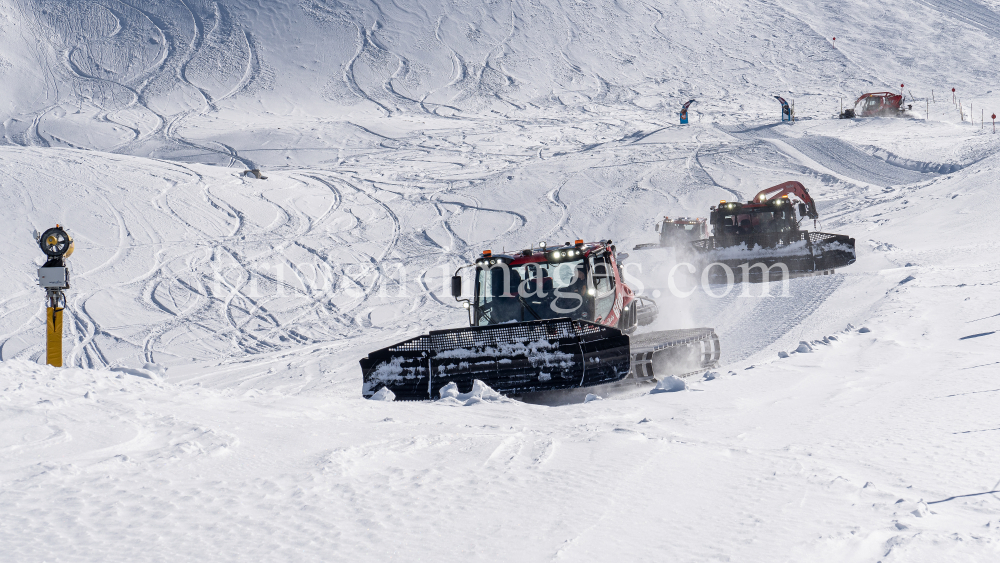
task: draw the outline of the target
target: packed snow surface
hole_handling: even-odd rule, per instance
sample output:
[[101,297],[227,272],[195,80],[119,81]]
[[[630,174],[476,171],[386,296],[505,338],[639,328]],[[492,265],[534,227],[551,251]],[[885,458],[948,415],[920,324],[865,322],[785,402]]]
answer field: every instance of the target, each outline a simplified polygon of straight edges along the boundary
[[[991,561],[1000,553],[999,347],[1000,297],[997,292],[1000,143],[988,117],[999,109],[1000,5],[995,0],[938,2],[905,0],[874,10],[868,2],[513,1],[253,0],[16,0],[0,4],[0,204],[4,274],[0,281],[0,559],[14,561],[831,561]],[[486,249],[510,253],[539,244],[613,239],[620,249],[655,240],[663,215],[703,217],[718,200],[746,201],[760,190],[787,180],[800,180],[818,202],[820,230],[856,238],[858,261],[835,274],[753,286],[680,287],[666,278],[684,255],[667,248],[633,253],[623,271],[637,292],[658,302],[660,317],[649,330],[714,326],[722,342],[721,366],[706,374],[550,406],[514,401],[481,384],[470,390],[443,386],[436,401],[363,400],[359,358],[430,330],[465,326],[469,317],[450,295],[450,276]],[[65,320],[64,369],[44,366],[44,294],[35,284],[42,257],[31,235],[57,223],[68,227],[76,242]],[[899,89],[914,107],[905,119],[835,119],[861,92]],[[796,102],[796,123],[780,123],[775,94]],[[677,108],[693,97],[690,126],[678,125]],[[260,167],[266,181],[242,174]]]

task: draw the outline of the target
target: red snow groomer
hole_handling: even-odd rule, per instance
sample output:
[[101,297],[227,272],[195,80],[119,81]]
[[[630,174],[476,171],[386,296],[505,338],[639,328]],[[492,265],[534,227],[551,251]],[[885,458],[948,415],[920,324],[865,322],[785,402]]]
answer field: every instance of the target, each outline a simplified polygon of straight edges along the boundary
[[792,196],[799,200],[798,211],[801,218],[819,219],[815,202],[800,182],[790,181],[760,191],[752,200],[745,203],[723,201],[711,208],[710,222],[713,226],[713,236],[691,243],[708,269],[708,278],[713,282],[744,281],[755,282],[817,274],[831,274],[836,269],[852,264],[856,260],[855,239],[842,235],[801,230]]
[[[477,379],[507,396],[521,396],[536,392],[591,387],[634,378],[636,383],[676,375],[685,375],[716,366],[720,355],[718,338],[711,327],[633,334],[639,326],[651,324],[659,313],[654,302],[638,297],[625,282],[619,262],[628,255],[618,254],[611,240],[589,243],[579,240],[553,248],[542,245],[512,254],[494,254],[486,249],[472,264],[459,268],[452,280],[452,295],[469,310],[471,327],[436,331],[373,352],[360,361],[363,378],[362,396],[370,397],[386,386],[400,400],[437,399],[440,388],[454,381],[461,392],[469,392]],[[463,299],[462,272],[474,279],[471,298]]]
[[904,110],[904,95],[890,92],[864,93],[855,101],[853,108],[845,110],[839,117],[843,118],[866,117],[903,117],[904,111],[912,109],[912,105],[906,105]]
[[692,218],[686,217],[671,219],[665,216],[663,221],[657,224],[655,229],[659,234],[659,243],[645,243],[636,245],[632,250],[644,250],[655,248],[686,246],[692,241],[709,236],[708,229],[708,221],[704,218]]

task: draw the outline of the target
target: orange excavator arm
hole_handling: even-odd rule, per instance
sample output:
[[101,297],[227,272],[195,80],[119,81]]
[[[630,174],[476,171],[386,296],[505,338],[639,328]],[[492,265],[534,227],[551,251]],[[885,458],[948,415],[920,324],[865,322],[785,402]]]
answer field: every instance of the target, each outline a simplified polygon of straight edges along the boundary
[[786,195],[794,195],[807,205],[807,216],[813,219],[818,218],[815,202],[801,183],[796,181],[789,181],[761,190],[754,198],[754,203],[764,203],[769,202]]

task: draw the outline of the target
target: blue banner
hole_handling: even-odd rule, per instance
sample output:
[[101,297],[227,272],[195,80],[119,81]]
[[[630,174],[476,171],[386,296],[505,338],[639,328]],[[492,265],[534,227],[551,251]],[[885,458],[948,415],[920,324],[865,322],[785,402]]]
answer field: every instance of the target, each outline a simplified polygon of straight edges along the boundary
[[782,121],[791,121],[792,116],[790,107],[787,101],[783,98],[779,96],[773,96],[780,102],[782,109]]
[[693,99],[685,103],[682,107],[680,114],[680,124],[688,124],[688,108],[696,101]]

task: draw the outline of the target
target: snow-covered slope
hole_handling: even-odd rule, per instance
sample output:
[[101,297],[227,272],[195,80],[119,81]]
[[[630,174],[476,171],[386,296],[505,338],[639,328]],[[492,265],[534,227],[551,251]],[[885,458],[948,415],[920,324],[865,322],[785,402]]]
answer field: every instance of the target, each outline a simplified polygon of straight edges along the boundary
[[[986,84],[996,73],[1000,18],[990,6],[972,1],[946,2],[903,1],[875,9],[865,1],[793,3],[662,0],[570,2],[455,2],[428,0],[410,4],[372,0],[273,0],[65,1],[17,0],[0,8],[2,94],[11,102],[0,109],[7,144],[80,147],[201,162],[286,164],[263,149],[335,150],[375,116],[492,115],[575,118],[604,107],[631,114],[637,110],[666,119],[684,100],[698,98],[697,114],[728,123],[778,112],[773,94],[796,99],[799,116],[828,115],[839,110],[840,98],[905,85],[920,100],[956,87],[966,102],[998,98]],[[308,116],[311,125],[276,134],[279,120]],[[323,126],[316,119],[338,122]]]
[[[1000,34],[999,6],[984,3],[907,1],[873,12],[861,2],[779,4],[771,2],[207,2],[66,2],[21,0],[0,6],[0,82],[6,146],[0,147],[0,231],[5,241],[0,306],[0,543],[15,560],[526,560],[987,561],[998,551],[993,402],[999,305],[995,290],[1000,140],[978,121],[1000,107],[990,85]],[[417,333],[467,322],[445,286],[449,276],[483,249],[519,249],[541,241],[611,238],[623,249],[654,239],[653,224],[664,214],[702,216],[720,199],[747,199],[760,189],[794,178],[818,199],[822,230],[855,237],[860,260],[836,274],[762,288],[737,287],[724,297],[671,298],[665,276],[672,263],[665,251],[629,252],[630,273],[661,305],[659,328],[713,326],[722,337],[723,368],[676,393],[635,394],[557,408],[511,402],[398,404],[362,401],[358,359],[370,351]],[[65,338],[67,369],[38,366],[43,356],[43,298],[33,279],[41,257],[30,233],[65,224],[76,238]],[[835,120],[840,97],[905,84],[919,97],[911,119]],[[796,99],[798,123],[778,124],[774,93]],[[698,97],[691,126],[675,126],[677,105]],[[249,165],[263,166],[266,181],[240,175]],[[963,97],[965,122],[949,94],[953,85]]]

